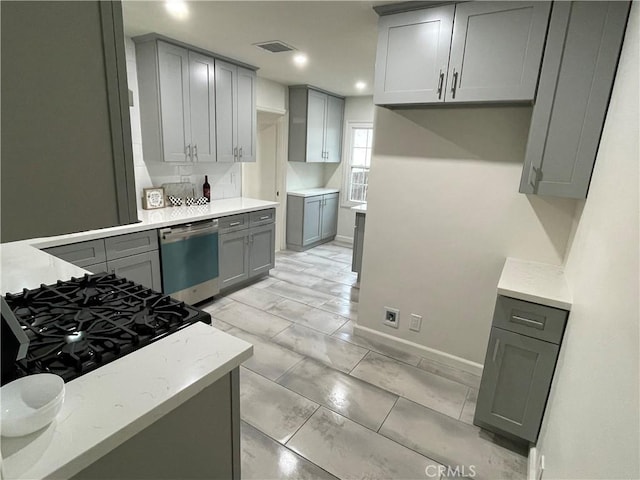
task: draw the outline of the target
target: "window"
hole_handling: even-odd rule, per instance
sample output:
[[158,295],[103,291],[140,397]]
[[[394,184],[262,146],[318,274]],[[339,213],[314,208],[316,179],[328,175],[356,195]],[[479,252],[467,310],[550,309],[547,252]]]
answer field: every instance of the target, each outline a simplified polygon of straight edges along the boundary
[[350,142],[349,163],[346,175],[346,190],[348,193],[347,199],[350,204],[359,204],[366,203],[367,199],[368,183],[372,151],[373,131],[371,124],[353,124],[350,129],[351,137]]

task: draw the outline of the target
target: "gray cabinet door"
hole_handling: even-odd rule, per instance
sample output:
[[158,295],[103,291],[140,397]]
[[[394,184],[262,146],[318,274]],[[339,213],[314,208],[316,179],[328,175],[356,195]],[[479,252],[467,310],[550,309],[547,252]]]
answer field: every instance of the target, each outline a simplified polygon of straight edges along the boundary
[[444,100],[444,85],[448,64],[455,5],[444,6],[380,17],[378,28],[378,41],[375,74],[374,104],[436,103]]
[[216,108],[216,124],[217,162],[233,162],[236,160],[237,137],[237,117],[236,119],[237,110],[236,101],[237,103],[236,85],[237,67],[233,65],[220,61],[216,60],[215,65],[215,86]]
[[339,195],[337,194],[328,194],[323,196],[322,219],[321,237],[323,240],[331,237],[335,237],[337,233],[337,222],[339,202]]
[[188,151],[190,142],[189,84],[188,51],[183,48],[162,42],[158,42],[159,80],[163,152],[164,162],[185,162],[191,160]]
[[603,127],[625,30],[630,2],[554,2],[537,98],[533,113],[519,192],[575,198],[586,198],[587,193]]
[[307,128],[306,162],[325,162],[325,132],[328,95],[312,90],[308,90]]
[[304,199],[302,238],[302,245],[304,246],[322,240],[322,219],[323,197],[322,195],[319,196],[309,197]]
[[80,267],[84,267],[101,263],[106,261],[106,253],[104,239],[97,239],[89,241],[43,249],[48,253]]
[[219,235],[219,240],[220,288],[222,289],[233,285],[249,278],[249,235],[248,230],[245,230],[226,234]]
[[104,238],[104,246],[106,250],[106,257],[107,261],[153,250],[158,250],[158,234],[156,229]]
[[502,431],[532,442],[536,442],[554,370],[559,348],[557,345],[493,327],[491,333],[475,412],[474,423],[479,426]]
[[256,131],[257,125],[256,102],[256,85],[257,79],[255,71],[239,67],[237,69],[237,99],[236,103],[237,107],[237,133],[238,161],[245,162],[256,162]]
[[344,105],[344,99],[328,95],[325,135],[325,162],[330,163],[339,163],[341,158],[343,123]]
[[250,246],[249,259],[249,273],[250,277],[256,276],[268,272],[275,264],[275,224],[271,224],[252,228],[249,232],[249,242]]
[[548,22],[550,2],[526,1],[516,2],[468,2],[456,4],[456,8],[447,81],[446,102],[493,101],[530,101],[534,99]]
[[162,291],[162,286],[160,270],[159,252],[157,250],[139,254],[108,261],[107,266],[109,272],[114,273],[118,276],[137,283],[159,292]]
[[187,53],[189,57],[190,101],[190,113],[192,160],[198,162],[216,162],[216,147],[215,76],[214,59],[191,51]]

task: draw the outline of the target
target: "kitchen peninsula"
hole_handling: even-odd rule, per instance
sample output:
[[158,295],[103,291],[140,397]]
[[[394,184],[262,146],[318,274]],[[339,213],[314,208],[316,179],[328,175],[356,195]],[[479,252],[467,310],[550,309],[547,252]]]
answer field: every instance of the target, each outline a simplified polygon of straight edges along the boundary
[[[165,478],[188,477],[213,478],[239,478],[239,365],[253,354],[250,344],[202,323],[198,322],[66,383],[65,402],[56,420],[44,429],[21,438],[2,438],[2,479],[79,478]],[[159,228],[183,223],[272,208],[277,204],[246,198],[220,200],[203,207],[180,207],[138,212],[140,223],[52,237],[24,240],[0,245],[2,270],[0,287],[3,294],[84,275],[90,272],[40,250],[49,247]]]

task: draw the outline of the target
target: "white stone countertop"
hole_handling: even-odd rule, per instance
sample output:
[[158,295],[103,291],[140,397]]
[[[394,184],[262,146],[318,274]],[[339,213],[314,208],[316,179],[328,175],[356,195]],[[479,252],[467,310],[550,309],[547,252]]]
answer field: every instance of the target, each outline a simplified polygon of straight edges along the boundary
[[570,311],[572,304],[572,297],[565,279],[563,270],[560,266],[529,261],[512,258],[507,258],[498,284],[497,293],[501,295]]
[[205,206],[181,207],[170,207],[154,210],[138,210],[140,222],[131,224],[56,236],[30,239],[1,244],[0,249],[1,266],[0,279],[0,290],[2,294],[19,292],[24,288],[36,288],[43,284],[49,284],[61,280],[66,280],[74,276],[82,275],[89,272],[43,252],[39,249],[148,230],[218,217],[276,207],[280,203],[239,197],[230,199],[216,200]]
[[366,214],[367,212],[367,204],[362,204],[352,207],[351,206],[351,210],[356,212],[357,213],[362,213]]
[[67,479],[76,474],[218,380],[251,356],[253,349],[252,345],[203,323],[198,322],[65,384],[65,398],[61,412],[47,428],[26,436],[15,438],[1,437],[2,465],[3,480],[24,479],[32,480],[48,478]]
[[290,191],[287,192],[288,195],[303,197],[309,197],[327,194],[335,193],[339,193],[340,190],[335,188],[313,188],[309,189],[306,189]]

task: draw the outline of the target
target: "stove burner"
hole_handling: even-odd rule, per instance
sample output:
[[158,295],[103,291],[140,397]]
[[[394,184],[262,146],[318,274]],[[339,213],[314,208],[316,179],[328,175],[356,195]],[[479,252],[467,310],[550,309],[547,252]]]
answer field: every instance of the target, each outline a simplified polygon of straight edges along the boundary
[[191,324],[197,321],[211,322],[209,315],[174,299],[114,275],[104,273],[76,278],[31,290],[24,290],[19,294],[7,294],[6,299],[30,340],[30,344],[26,360],[19,362],[25,374],[48,372],[58,374],[66,380],[70,380]]

